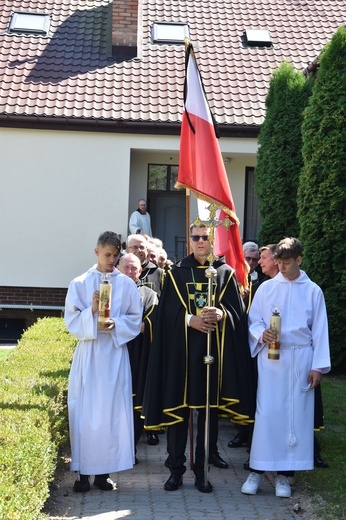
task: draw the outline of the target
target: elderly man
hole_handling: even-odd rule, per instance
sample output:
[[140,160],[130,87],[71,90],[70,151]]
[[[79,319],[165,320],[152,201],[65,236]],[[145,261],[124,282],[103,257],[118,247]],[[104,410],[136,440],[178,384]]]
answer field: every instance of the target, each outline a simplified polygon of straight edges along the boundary
[[147,286],[156,292],[159,298],[162,290],[164,279],[164,271],[154,263],[149,260],[148,255],[148,241],[141,235],[136,234],[132,235],[129,235],[126,242],[126,253],[132,253],[138,257],[141,263],[141,270],[140,279],[142,284]]
[[[148,251],[148,241],[144,236],[137,234],[134,235],[129,235],[126,242],[126,252],[131,253],[139,258],[141,265],[141,270],[139,278],[140,283],[156,292],[157,296],[160,297],[164,281],[165,271],[149,260]],[[147,432],[147,443],[152,446],[159,444],[159,439],[158,434],[155,430],[151,432]]]
[[276,276],[279,271],[277,264],[274,258],[274,255],[277,244],[269,244],[260,248],[260,258],[258,262],[262,270],[262,272],[265,276],[261,281],[267,280]]
[[256,270],[259,260],[259,250],[258,245],[254,242],[249,241],[243,244],[243,248],[244,256],[245,260],[249,266],[249,274],[253,282],[258,279],[258,273]]
[[[248,289],[243,295],[243,299],[247,313],[248,312],[254,295],[264,276],[260,277],[256,269],[259,263],[259,250],[258,245],[254,242],[249,241],[244,243],[243,246],[244,257],[249,267],[248,280]],[[233,448],[241,447],[249,442],[249,426],[237,426],[237,432],[233,438],[228,442],[228,447]],[[256,381],[256,370],[254,365],[254,381]]]
[[[147,373],[147,369],[154,324],[158,299],[157,294],[150,288],[140,284],[141,264],[139,258],[135,255],[130,253],[121,257],[117,268],[120,272],[131,278],[136,284],[143,303],[143,319],[140,334],[127,344],[129,353],[132,377],[132,384],[134,411],[134,430],[135,450],[142,433],[144,421],[140,416]],[[136,463],[138,462],[136,457]]]

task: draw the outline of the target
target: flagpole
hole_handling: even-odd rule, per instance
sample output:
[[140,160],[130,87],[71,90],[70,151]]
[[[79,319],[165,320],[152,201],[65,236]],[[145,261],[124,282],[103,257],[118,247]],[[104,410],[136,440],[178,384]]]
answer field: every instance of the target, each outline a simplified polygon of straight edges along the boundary
[[186,220],[185,224],[186,240],[186,254],[189,255],[190,253],[190,245],[189,241],[190,229],[189,230],[190,224],[190,189],[186,188],[185,193],[186,191]]
[[[205,426],[204,467],[204,488],[206,492],[209,492],[210,485],[208,483],[208,477],[209,467],[208,463],[209,455],[210,422],[210,365],[214,362],[214,358],[211,354],[211,332],[209,329],[207,336],[207,351],[203,361],[206,366],[206,409]],[[211,262],[209,266],[206,270],[205,275],[208,279],[208,307],[213,307],[213,282],[217,275],[217,272]]]
[[[186,196],[186,220],[185,224],[186,230],[186,254],[189,255],[190,253],[190,245],[189,241],[190,229],[190,189],[186,188],[185,192]],[[194,439],[193,416],[193,412],[190,408],[189,423],[189,428],[190,450],[190,469],[193,470],[194,460]]]

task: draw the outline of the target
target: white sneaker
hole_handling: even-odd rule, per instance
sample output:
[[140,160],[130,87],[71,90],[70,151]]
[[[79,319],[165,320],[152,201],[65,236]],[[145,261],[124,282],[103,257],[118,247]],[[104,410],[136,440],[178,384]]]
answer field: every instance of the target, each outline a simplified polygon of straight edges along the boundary
[[280,497],[287,498],[291,497],[291,487],[290,485],[287,477],[283,475],[278,475],[275,480],[275,493],[277,497]]
[[243,485],[241,489],[241,492],[245,494],[251,495],[255,495],[257,493],[261,479],[261,474],[253,472],[251,472],[248,477],[246,481]]

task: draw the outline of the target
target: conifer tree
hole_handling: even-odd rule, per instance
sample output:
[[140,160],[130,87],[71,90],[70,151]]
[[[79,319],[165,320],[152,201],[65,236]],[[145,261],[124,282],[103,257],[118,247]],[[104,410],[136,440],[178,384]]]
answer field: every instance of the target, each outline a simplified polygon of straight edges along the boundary
[[301,229],[300,236],[304,247],[303,268],[314,282],[319,284],[324,292],[327,306],[332,353],[334,365],[345,359],[346,315],[345,307],[346,281],[346,254],[346,28],[341,27],[322,51],[319,68],[308,106],[305,111],[302,127],[303,149],[303,167],[300,177],[298,193],[298,217]]
[[310,83],[301,72],[296,72],[291,64],[284,62],[274,73],[271,79],[268,94],[266,100],[266,117],[259,135],[259,149],[255,171],[255,186],[262,223],[258,238],[260,245],[276,242],[286,236],[298,236],[299,230],[296,199],[298,186],[299,174],[302,167],[301,143],[301,125],[303,112],[307,104],[311,89]]

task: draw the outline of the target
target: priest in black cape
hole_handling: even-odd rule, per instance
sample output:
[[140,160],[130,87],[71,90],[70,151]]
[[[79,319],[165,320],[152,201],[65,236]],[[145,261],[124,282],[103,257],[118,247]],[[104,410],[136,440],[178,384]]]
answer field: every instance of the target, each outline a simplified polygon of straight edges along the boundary
[[[140,334],[127,343],[131,367],[132,383],[132,389],[134,413],[134,435],[135,449],[143,431],[144,421],[140,416],[142,407],[144,391],[147,375],[148,362],[155,323],[158,301],[158,297],[155,291],[144,285],[140,282],[141,266],[139,258],[131,252],[121,257],[118,266],[118,270],[133,280],[136,284],[142,300],[143,308],[143,314]],[[137,456],[134,462],[138,463]]]
[[153,262],[151,262],[148,256],[148,248],[147,250],[148,241],[144,236],[137,234],[127,236],[126,247],[126,252],[135,254],[140,259],[141,265],[141,270],[140,277],[141,285],[144,285],[155,291],[159,298],[164,283],[165,271],[159,267]]
[[190,225],[190,246],[192,253],[167,272],[164,286],[159,303],[157,321],[149,361],[147,383],[144,397],[142,414],[145,419],[145,428],[152,429],[168,426],[167,437],[169,460],[171,475],[163,487],[172,492],[181,486],[186,462],[185,451],[187,439],[190,409],[198,410],[196,447],[194,464],[195,484],[200,491],[207,492],[212,490],[211,483],[206,487],[204,481],[204,451],[206,396],[206,366],[203,359],[206,354],[208,331],[212,331],[211,352],[215,362],[210,365],[210,399],[209,462],[218,467],[228,467],[218,453],[217,445],[218,431],[218,415],[229,417],[233,423],[244,424],[253,421],[254,405],[251,372],[251,361],[248,343],[247,317],[233,269],[220,259],[213,263],[218,275],[213,282],[213,307],[207,307],[208,297],[208,279],[204,276],[209,264],[206,258],[210,251],[208,227]]

